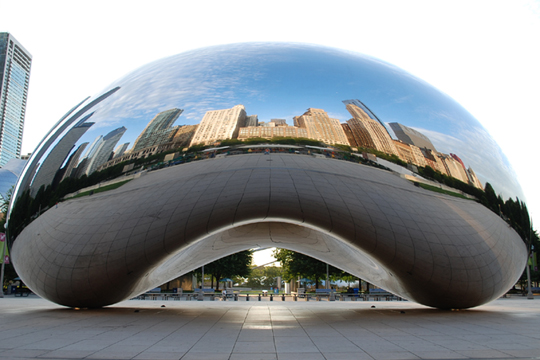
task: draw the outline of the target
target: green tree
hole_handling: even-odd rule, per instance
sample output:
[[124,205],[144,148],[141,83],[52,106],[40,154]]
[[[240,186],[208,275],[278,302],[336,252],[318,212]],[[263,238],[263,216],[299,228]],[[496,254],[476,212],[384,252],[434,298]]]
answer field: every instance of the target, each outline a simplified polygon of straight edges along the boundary
[[282,268],[275,266],[267,266],[265,267],[256,267],[252,269],[250,274],[245,283],[245,286],[255,289],[268,288],[276,285],[278,277],[282,276]]
[[[326,278],[327,270],[327,264],[323,262],[303,254],[289,250],[283,249],[276,249],[274,252],[274,257],[280,262],[283,269],[283,278],[288,281],[299,276],[304,278],[308,278],[314,281],[318,289],[320,280]],[[328,266],[329,275],[333,277],[338,277],[343,276],[344,272],[330,265]]]
[[[216,290],[219,290],[220,279],[231,278],[235,276],[248,277],[251,271],[252,254],[252,250],[246,250],[222,258],[208,264],[204,265],[205,274],[212,274],[212,282],[215,278],[216,284]],[[201,268],[194,271],[197,275],[201,273]]]

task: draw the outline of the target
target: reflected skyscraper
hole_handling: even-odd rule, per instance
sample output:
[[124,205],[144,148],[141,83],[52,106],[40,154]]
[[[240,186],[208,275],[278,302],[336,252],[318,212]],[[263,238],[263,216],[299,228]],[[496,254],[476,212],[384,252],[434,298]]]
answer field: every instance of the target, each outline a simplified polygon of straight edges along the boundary
[[[124,77],[111,86],[123,86],[79,104],[57,123],[34,152],[19,181],[7,219],[8,246],[18,275],[37,295],[66,306],[95,308],[133,297],[221,257],[255,247],[277,246],[309,255],[407,299],[446,309],[466,308],[486,303],[506,293],[521,275],[527,259],[527,223],[508,224],[495,209],[497,198],[480,204],[473,199],[484,199],[482,191],[442,175],[462,177],[463,164],[455,157],[395,140],[363,103],[348,100],[347,108],[373,147],[362,149],[369,161],[339,144],[331,151],[321,147],[348,142],[344,129],[355,139],[351,126],[343,126],[335,119],[347,119],[342,99],[368,99],[383,119],[392,119],[417,129],[424,129],[441,149],[458,153],[467,165],[471,164],[484,182],[496,180],[515,195],[522,194],[501,151],[477,121],[445,95],[399,69],[361,55],[308,45],[259,43],[221,46],[192,51],[155,62]],[[86,178],[74,178],[33,197],[26,190],[35,174],[62,140],[99,103],[91,120],[96,124],[73,145],[65,171],[100,133],[79,166],[93,172]],[[294,126],[278,126],[284,121],[269,121],[270,127],[250,126],[262,135],[303,131],[316,141],[301,139],[274,139],[270,147],[267,140],[223,142],[218,150],[186,146],[197,127],[198,142],[214,146],[216,141],[234,138],[247,119],[244,107],[243,103],[265,120],[296,115]],[[138,142],[175,131],[173,140],[112,158],[113,147],[141,136]],[[182,107],[186,125],[176,130],[171,122],[159,129],[155,115],[174,106]],[[410,166],[388,154],[397,152]],[[343,134],[338,143],[332,133]],[[316,105],[302,115],[300,110]],[[91,190],[101,187],[97,197]],[[441,180],[446,191],[440,193]]]
[[103,138],[92,157],[88,162],[86,174],[89,175],[95,171],[99,166],[110,160],[113,150],[116,145],[127,129],[123,126],[112,131],[105,136]]
[[352,103],[350,103],[345,106],[353,118],[347,121],[347,122],[356,141],[356,146],[374,149],[389,154],[394,154],[399,156],[399,153],[394,144],[394,143],[386,129],[379,121],[372,119],[364,109]]
[[330,118],[326,112],[321,109],[309,108],[303,115],[294,117],[294,125],[306,129],[307,131],[308,138],[317,140],[329,144],[342,144],[347,145],[349,144],[345,133],[338,119]]
[[436,151],[435,147],[431,142],[428,137],[416,130],[399,123],[394,122],[389,124],[391,128],[394,132],[397,138],[405,143],[416,146],[421,148],[425,147],[434,151]]
[[232,108],[220,110],[207,111],[200,123],[194,135],[190,146],[198,144],[210,144],[218,140],[223,140],[235,138],[238,136],[239,128],[245,126],[246,116],[246,112],[243,105],[237,105]]
[[250,115],[246,117],[245,127],[253,127],[258,126],[258,116],[256,115]]
[[183,109],[174,108],[159,113],[151,120],[143,131],[135,141],[132,151],[137,151],[152,146],[161,144],[169,141],[174,134],[171,131],[171,127],[183,111]]
[[86,142],[80,145],[77,149],[69,158],[67,164],[63,169],[63,175],[60,181],[64,180],[66,178],[71,177],[73,169],[78,165],[80,156],[81,156],[88,145],[90,143]]
[[376,121],[386,129],[385,125],[364,103],[357,99],[352,99],[348,100],[345,100],[341,101],[346,105],[350,105],[348,104],[354,105],[362,109],[369,118]]
[[34,196],[42,186],[47,186],[51,184],[57,173],[73,148],[75,144],[94,123],[92,122],[85,123],[93,114],[93,112],[79,121],[55,146],[47,156],[38,170],[32,183],[31,192],[32,196]]
[[20,157],[28,89],[30,72],[32,57],[26,49],[9,33],[0,33],[0,167],[5,165],[10,159]]
[[129,142],[123,144],[118,146],[114,151],[113,159],[119,157],[123,155],[127,149],[129,145]]

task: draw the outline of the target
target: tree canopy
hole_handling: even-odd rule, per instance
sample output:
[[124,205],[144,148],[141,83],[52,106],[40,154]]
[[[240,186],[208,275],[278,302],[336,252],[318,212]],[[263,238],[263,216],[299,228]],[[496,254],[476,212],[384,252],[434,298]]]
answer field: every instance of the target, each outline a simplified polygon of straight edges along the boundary
[[[235,276],[248,277],[251,271],[252,256],[253,252],[250,250],[246,250],[222,258],[208,264],[204,265],[204,270],[205,274],[210,274],[212,277],[212,285],[215,278],[216,284],[216,290],[219,290],[220,279],[231,278]],[[201,269],[197,269],[194,273],[201,274]]]
[[[323,262],[303,254],[289,250],[283,249],[276,249],[274,252],[274,257],[280,262],[283,269],[283,278],[288,281],[297,277],[308,278],[314,281],[318,289],[320,280],[326,278],[327,270],[327,264]],[[340,278],[346,274],[342,271],[328,264],[329,275],[334,278]]]

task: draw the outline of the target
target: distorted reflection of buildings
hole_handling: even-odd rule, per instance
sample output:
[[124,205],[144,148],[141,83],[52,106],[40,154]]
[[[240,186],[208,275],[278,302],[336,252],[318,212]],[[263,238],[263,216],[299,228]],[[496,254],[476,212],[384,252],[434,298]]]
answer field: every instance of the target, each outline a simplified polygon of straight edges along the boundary
[[99,171],[123,162],[144,158],[167,151],[183,148],[189,145],[193,137],[198,125],[183,125],[181,126],[176,126],[171,129],[172,138],[169,136],[160,138],[163,143],[157,143],[152,146],[135,151],[132,149],[124,152],[117,157],[116,152],[111,160],[101,165],[97,170]]
[[244,126],[246,121],[246,113],[244,105],[237,105],[232,108],[228,109],[207,111],[200,123],[192,139],[190,146],[201,144],[206,145],[212,144],[217,140],[233,139],[238,137],[239,128]]
[[377,120],[372,119],[364,110],[355,104],[350,103],[345,106],[353,118],[347,121],[356,144],[350,146],[375,149],[382,152],[399,156],[399,152],[396,148],[390,135],[384,126],[380,124]]
[[285,125],[286,126],[257,126],[243,127],[239,129],[238,139],[243,140],[251,138],[266,138],[268,139],[277,137],[308,138],[307,129],[298,127],[289,126]]
[[74,169],[78,166],[80,158],[89,143],[85,142],[80,145],[77,149],[70,157],[66,165],[63,169],[59,170],[63,172],[62,180],[72,176],[72,173]]
[[114,151],[113,155],[113,159],[117,158],[123,155],[126,151],[130,143],[128,142],[118,146]]
[[89,175],[95,171],[98,167],[109,160],[110,160],[111,155],[114,148],[127,129],[123,126],[110,132],[105,136],[103,138],[92,157],[88,162],[86,174]]
[[168,142],[171,140],[175,133],[176,128],[171,127],[183,111],[183,109],[174,108],[159,113],[148,123],[146,127],[136,140],[131,151],[136,151]]
[[250,116],[246,116],[245,127],[255,127],[259,125],[258,118],[258,116],[256,115],[248,115]]
[[320,141],[326,144],[341,144],[348,145],[347,137],[338,119],[330,118],[323,109],[309,108],[303,115],[294,117],[294,122],[295,126],[306,129],[308,138]]
[[[416,130],[396,122],[389,124],[398,139],[394,139],[378,117],[363,103],[357,99],[343,101],[352,118],[345,123],[340,123],[338,119],[330,118],[324,109],[310,108],[302,115],[294,117],[294,126],[289,126],[284,119],[272,119],[267,122],[259,120],[257,115],[247,115],[245,107],[240,104],[228,109],[207,111],[198,125],[172,126],[184,110],[175,108],[160,112],[150,121],[138,137],[132,149],[127,151],[129,143],[122,144],[113,151],[110,145],[97,157],[98,149],[102,148],[105,138],[99,136],[89,148],[87,156],[80,163],[75,176],[88,175],[97,170],[102,170],[120,163],[146,157],[167,151],[176,150],[195,145],[212,145],[224,140],[235,139],[243,141],[256,138],[272,139],[277,138],[305,138],[319,141],[327,145],[348,145],[355,149],[370,149],[390,155],[394,155],[405,163],[422,167],[428,166],[441,173],[482,189],[482,185],[471,168],[467,169],[459,157],[454,154],[438,153],[428,137]],[[74,154],[77,159],[79,155]]]
[[426,148],[436,151],[435,147],[431,142],[428,137],[416,130],[396,122],[391,122],[389,125],[398,139],[407,144],[416,146],[420,148]]
[[42,186],[47,186],[52,184],[55,180],[59,182],[63,178],[63,174],[57,173],[65,161],[69,154],[73,149],[76,143],[94,124],[93,122],[85,122],[95,113],[91,113],[83,118],[72,128],[68,132],[54,147],[47,156],[37,171],[33,180],[31,187],[31,195],[34,196]]
[[370,118],[371,119],[377,121],[381,126],[385,127],[383,122],[367,107],[364,103],[357,99],[352,99],[348,100],[344,100],[342,101],[346,106],[349,105],[354,105],[359,108],[363,110],[364,114]]

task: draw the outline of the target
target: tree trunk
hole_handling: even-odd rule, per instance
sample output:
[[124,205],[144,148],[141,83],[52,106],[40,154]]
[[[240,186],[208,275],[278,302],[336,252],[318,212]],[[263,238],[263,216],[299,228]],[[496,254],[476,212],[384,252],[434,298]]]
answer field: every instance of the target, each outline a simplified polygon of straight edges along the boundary
[[216,291],[220,290],[219,289],[219,282],[221,278],[221,274],[217,274],[215,275],[216,281]]

